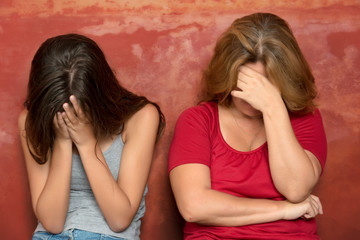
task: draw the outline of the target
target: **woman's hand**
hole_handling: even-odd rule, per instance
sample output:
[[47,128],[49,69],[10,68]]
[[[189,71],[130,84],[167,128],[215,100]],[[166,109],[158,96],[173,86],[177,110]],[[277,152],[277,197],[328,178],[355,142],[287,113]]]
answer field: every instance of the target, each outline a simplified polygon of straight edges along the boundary
[[55,135],[56,139],[67,141],[72,141],[70,137],[68,129],[63,118],[61,113],[59,112],[57,112],[54,117],[53,122],[53,123],[55,130]]
[[233,90],[231,93],[233,97],[239,98],[245,101],[255,108],[263,113],[267,109],[269,105],[272,105],[276,102],[282,102],[281,94],[279,89],[272,84],[267,77],[247,66],[243,65],[240,69],[238,76],[237,86],[240,90]]
[[63,231],[68,209],[71,177],[72,155],[72,141],[67,127],[60,112],[56,113],[53,119],[53,123],[55,138],[54,144],[48,155],[49,159],[45,164],[38,164],[30,153],[31,143],[27,142],[26,137],[25,124],[28,112],[24,109],[19,118],[19,129],[21,132],[21,142],[24,154],[27,172],[28,174],[33,209],[36,216],[46,230],[52,233],[57,234]]
[[70,100],[74,108],[71,108],[68,103],[64,103],[63,106],[65,112],[62,113],[62,117],[67,127],[70,137],[74,143],[78,148],[87,144],[96,142],[94,134],[93,127],[81,108],[75,96],[70,96]]
[[320,200],[317,196],[311,195],[309,197],[302,202],[296,204],[286,201],[287,205],[285,208],[285,212],[284,219],[287,220],[293,220],[301,217],[305,219],[308,219],[313,218],[319,214],[323,214],[322,204],[321,204]]

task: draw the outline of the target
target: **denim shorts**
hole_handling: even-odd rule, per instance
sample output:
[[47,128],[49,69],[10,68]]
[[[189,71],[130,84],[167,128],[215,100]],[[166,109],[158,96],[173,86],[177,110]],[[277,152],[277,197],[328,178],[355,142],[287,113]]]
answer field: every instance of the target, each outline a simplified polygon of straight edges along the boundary
[[119,238],[103,234],[95,233],[81,230],[77,229],[71,229],[69,230],[63,231],[62,233],[58,234],[55,235],[47,232],[39,231],[34,233],[32,237],[32,240],[126,240],[123,238]]

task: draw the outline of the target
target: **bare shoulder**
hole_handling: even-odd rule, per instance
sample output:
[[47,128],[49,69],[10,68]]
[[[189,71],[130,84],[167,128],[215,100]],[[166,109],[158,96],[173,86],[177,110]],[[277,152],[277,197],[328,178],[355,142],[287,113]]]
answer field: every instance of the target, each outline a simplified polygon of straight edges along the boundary
[[155,132],[156,134],[159,123],[159,113],[157,109],[154,105],[150,104],[147,104],[137,112],[129,119],[127,121],[125,124],[124,133],[125,137],[131,135],[138,135],[139,133],[154,132]]
[[27,109],[23,109],[19,115],[18,120],[18,128],[20,131],[24,131],[25,129],[25,124],[28,112]]
[[134,116],[139,115],[141,117],[146,117],[158,119],[159,118],[159,114],[157,109],[154,105],[149,103],[139,110]]
[[147,104],[137,112],[128,120],[128,124],[133,124],[131,123],[140,124],[138,123],[146,124],[147,122],[154,123],[158,123],[159,121],[159,115],[158,111],[155,106],[151,104]]

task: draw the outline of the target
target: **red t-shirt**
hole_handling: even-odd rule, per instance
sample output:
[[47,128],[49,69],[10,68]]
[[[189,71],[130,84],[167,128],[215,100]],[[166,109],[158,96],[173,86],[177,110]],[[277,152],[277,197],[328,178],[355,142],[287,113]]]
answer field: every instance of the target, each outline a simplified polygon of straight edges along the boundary
[[[220,131],[217,102],[207,102],[191,108],[182,113],[177,122],[169,153],[169,172],[174,168],[182,164],[193,163],[204,164],[210,168],[212,189],[240,197],[279,200],[285,199],[276,189],[272,181],[269,165],[267,144],[265,143],[257,149],[247,152],[238,151],[230,147],[224,140]],[[318,239],[315,219],[309,220],[298,219],[292,221],[282,220],[268,223],[234,227],[218,227],[187,223],[184,228],[184,239],[301,239]],[[313,114],[311,113],[301,117],[290,116],[292,127],[299,142],[303,148],[313,153],[324,167],[327,151],[326,138],[320,113],[317,109]]]

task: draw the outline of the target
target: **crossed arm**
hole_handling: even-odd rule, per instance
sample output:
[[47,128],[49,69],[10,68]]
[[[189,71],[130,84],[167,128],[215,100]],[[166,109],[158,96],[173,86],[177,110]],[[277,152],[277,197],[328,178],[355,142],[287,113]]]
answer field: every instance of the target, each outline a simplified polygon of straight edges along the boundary
[[240,226],[253,224],[270,222],[283,219],[286,220],[292,220],[300,217],[311,218],[322,212],[322,207],[318,198],[312,195],[302,202],[295,204],[288,201],[276,201],[272,200],[243,198],[238,197],[211,189],[210,170],[206,165],[198,164],[185,164],[174,168],[170,173],[170,178],[171,184],[178,207],[181,214],[187,222],[195,222],[201,224],[219,226]]
[[318,198],[310,194],[319,179],[321,168],[319,161],[312,153],[303,149],[295,137],[286,109],[279,92],[269,81],[266,77],[248,67],[242,67],[239,76],[238,86],[241,91],[232,91],[233,97],[243,99],[255,108],[261,111],[263,115],[269,151],[270,172],[276,188],[287,200],[281,201],[275,201],[264,199],[241,198],[211,189],[210,169],[206,166],[201,164],[186,164],[173,168],[170,173],[170,181],[179,210],[186,221],[209,225],[222,226],[238,226],[282,220],[293,220],[301,217],[311,218],[322,212],[322,206]]

